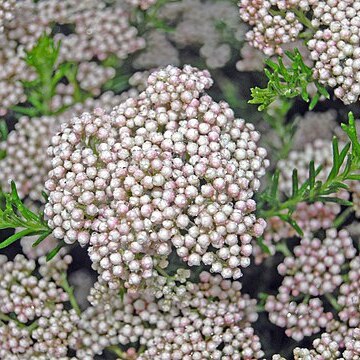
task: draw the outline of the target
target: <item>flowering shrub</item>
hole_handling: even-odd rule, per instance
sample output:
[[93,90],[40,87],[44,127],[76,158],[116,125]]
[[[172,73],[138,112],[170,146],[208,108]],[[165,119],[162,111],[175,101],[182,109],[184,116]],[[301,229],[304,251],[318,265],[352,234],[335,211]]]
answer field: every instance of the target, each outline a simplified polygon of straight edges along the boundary
[[192,359],[245,360],[259,359],[360,360],[360,256],[359,251],[360,177],[359,102],[359,1],[330,1],[217,0],[85,0],[24,0],[20,1],[0,0],[0,360]]

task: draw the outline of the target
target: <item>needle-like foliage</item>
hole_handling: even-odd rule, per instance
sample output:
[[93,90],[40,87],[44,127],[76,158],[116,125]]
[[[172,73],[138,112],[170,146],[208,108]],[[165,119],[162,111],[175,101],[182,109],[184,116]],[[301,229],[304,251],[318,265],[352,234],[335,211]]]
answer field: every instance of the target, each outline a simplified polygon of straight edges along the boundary
[[[315,107],[321,96],[328,98],[331,97],[325,87],[316,81],[313,77],[312,69],[305,64],[301,54],[297,48],[293,51],[295,52],[287,51],[285,53],[290,62],[290,66],[285,66],[282,57],[278,57],[277,63],[269,59],[265,61],[267,66],[264,71],[268,79],[267,88],[262,88],[256,87],[251,89],[251,95],[252,99],[248,103],[260,105],[258,108],[260,112],[265,109],[276,100],[280,98],[284,98],[291,99],[300,96],[305,102],[310,102],[309,109],[311,110]],[[312,99],[309,93],[309,86],[315,86],[316,92]]]

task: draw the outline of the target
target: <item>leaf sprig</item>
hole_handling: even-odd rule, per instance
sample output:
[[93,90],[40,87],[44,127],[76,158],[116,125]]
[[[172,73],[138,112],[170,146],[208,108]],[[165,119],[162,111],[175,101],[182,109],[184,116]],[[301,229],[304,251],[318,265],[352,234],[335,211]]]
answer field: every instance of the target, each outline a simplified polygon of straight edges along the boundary
[[[285,66],[282,57],[278,57],[277,63],[269,59],[265,61],[268,68],[265,68],[264,72],[268,79],[267,88],[262,88],[256,87],[251,89],[251,95],[252,99],[248,103],[260,105],[258,108],[260,112],[265,109],[278,98],[284,98],[291,99],[300,96],[305,102],[310,102],[309,109],[311,110],[315,107],[321,96],[328,98],[331,97],[325,87],[319,83],[313,78],[312,69],[305,64],[301,54],[297,48],[293,52],[289,51],[284,52],[290,61],[290,66]],[[310,85],[314,85],[316,89],[316,92],[312,99],[308,89]]]
[[59,64],[59,55],[61,43],[55,43],[52,37],[44,34],[39,39],[37,43],[31,50],[27,51],[24,59],[28,66],[34,70],[37,76],[33,81],[23,81],[23,85],[27,96],[27,100],[31,106],[15,106],[11,108],[16,112],[25,115],[32,116],[51,115],[60,113],[70,106],[58,109],[55,112],[51,107],[52,98],[56,95],[56,89],[58,84],[65,79],[74,86],[74,102],[78,102],[82,100],[85,95],[82,92],[76,79],[77,69],[76,63],[66,62]]
[[0,229],[20,229],[20,230],[0,243],[0,250],[10,245],[20,239],[27,236],[38,236],[37,240],[34,242],[33,246],[38,245],[50,235],[52,231],[49,227],[41,214],[37,214],[26,207],[19,197],[15,183],[11,182],[11,193],[3,193],[5,200],[5,204],[4,208],[0,209]]
[[279,186],[279,170],[275,171],[269,188],[260,194],[259,215],[265,219],[277,216],[281,219],[289,224],[296,230],[299,235],[303,235],[303,231],[294,219],[292,215],[299,203],[304,202],[312,203],[317,201],[326,202],[334,202],[346,206],[351,206],[353,202],[334,196],[338,191],[349,188],[347,184],[350,181],[360,181],[360,143],[357,135],[354,117],[350,111],[349,116],[349,125],[342,124],[342,128],[347,134],[350,140],[340,151],[338,140],[335,136],[332,142],[333,152],[333,162],[332,167],[325,181],[319,180],[319,176],[323,170],[321,166],[315,168],[314,160],[309,163],[309,178],[300,185],[296,168],[292,172],[292,193],[287,199],[282,200],[278,190]]

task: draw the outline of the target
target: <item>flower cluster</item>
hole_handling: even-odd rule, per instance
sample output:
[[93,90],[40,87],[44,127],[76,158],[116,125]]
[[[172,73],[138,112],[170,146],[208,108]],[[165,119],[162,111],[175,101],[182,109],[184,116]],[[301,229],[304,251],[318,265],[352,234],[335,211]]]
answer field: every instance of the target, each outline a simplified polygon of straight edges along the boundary
[[305,43],[310,53],[309,57],[314,63],[313,75],[320,83],[336,89],[334,94],[346,104],[357,102],[360,92],[360,85],[359,72],[360,66],[359,27],[360,19],[359,14],[360,2],[351,0],[301,1],[245,0],[240,2],[240,17],[253,28],[246,35],[247,39],[252,46],[261,50],[268,56],[284,53],[285,45],[302,38],[307,39]]
[[93,114],[86,113],[63,126],[60,134],[53,137],[49,153],[52,158],[52,166],[46,186],[50,199],[45,209],[55,237],[69,243],[77,241],[82,245],[90,244],[89,253],[94,266],[101,274],[104,280],[115,287],[118,279],[124,280],[127,287],[138,287],[143,280],[152,276],[154,266],[164,267],[173,245],[178,255],[191,266],[203,264],[210,265],[213,272],[221,273],[225,278],[238,278],[242,275],[239,266],[246,267],[250,262],[252,236],[261,236],[266,223],[253,214],[257,204],[251,198],[260,185],[259,178],[264,175],[268,163],[265,149],[257,146],[260,136],[253,126],[240,119],[235,119],[232,111],[226,103],[217,103],[203,92],[213,84],[208,72],[185,66],[182,70],[169,66],[151,74],[145,91],[136,98],[130,98],[108,114],[98,108]]
[[153,358],[159,360],[165,356],[175,359],[246,359],[261,359],[264,354],[261,349],[259,338],[254,333],[250,323],[257,319],[257,315],[254,309],[255,301],[240,293],[241,283],[222,280],[220,276],[212,276],[208,273],[201,273],[200,278],[200,283],[188,289],[188,301],[180,305],[179,313],[167,324],[169,327],[158,332],[155,337],[148,341],[145,352],[137,358],[145,360]]
[[296,297],[301,293],[316,296],[322,295],[325,293],[332,293],[342,283],[341,266],[345,263],[346,259],[351,259],[356,255],[356,250],[353,245],[352,240],[346,230],[342,230],[338,232],[334,229],[327,230],[325,239],[321,240],[308,234],[301,239],[300,245],[294,248],[294,257],[286,257],[283,263],[278,266],[279,273],[284,276],[290,275],[291,278],[285,277],[290,281],[284,281],[287,285],[291,287],[291,294]]
[[[176,29],[168,37],[180,49],[188,46],[192,46],[199,49],[199,54],[206,62],[207,68],[219,68],[223,67],[230,61],[232,54],[231,44],[242,41],[244,32],[243,27],[236,12],[236,7],[229,2],[190,0],[181,0],[165,4],[159,11],[159,17]],[[163,56],[171,53],[168,43],[166,50],[162,45],[165,41],[164,39],[156,48],[159,54],[157,60],[153,57],[152,66],[162,66],[166,64],[178,64]],[[177,50],[175,47],[172,53],[175,57]],[[150,50],[150,54],[155,55],[155,50]],[[142,56],[143,64],[145,59]],[[156,38],[161,37],[158,34]]]
[[317,1],[313,9],[314,17],[312,22],[318,29],[308,43],[308,47],[311,52],[311,57],[315,64],[314,75],[320,82],[336,89],[334,94],[346,104],[353,103],[357,101],[360,94],[360,80],[359,76],[360,62],[359,32],[360,18],[359,14],[360,8],[360,1],[354,0],[336,1],[328,0],[326,1]]
[[[352,240],[346,230],[328,229],[324,240],[320,240],[307,233],[301,240],[300,245],[295,247],[293,257],[285,257],[284,261],[278,266],[278,270],[281,275],[285,276],[277,296],[269,296],[266,301],[265,308],[269,313],[270,321],[281,327],[285,327],[287,335],[299,341],[305,336],[309,336],[319,331],[321,327],[326,327],[334,342],[341,343],[343,336],[339,341],[334,334],[339,333],[339,329],[342,325],[333,321],[333,316],[332,312],[325,313],[319,295],[330,294],[341,285],[338,303],[343,309],[338,314],[343,323],[350,321],[350,327],[355,328],[359,323],[359,313],[352,293],[357,287],[355,279],[358,275],[359,262]],[[347,259],[353,259],[350,264],[351,270],[348,275],[351,279],[350,285],[345,283],[341,273]],[[296,303],[299,298],[303,299],[301,303]],[[346,309],[345,301],[348,307]]]
[[80,114],[84,111],[90,110],[96,107],[100,106],[106,109],[110,110],[122,99],[110,92],[109,92],[104,94],[99,98],[95,100],[90,98],[82,104],[78,104],[58,116],[43,116],[39,118],[30,118],[26,116],[21,117],[15,126],[15,130],[11,131],[6,141],[0,144],[0,148],[6,152],[6,157],[0,161],[0,182],[2,189],[9,192],[10,186],[9,181],[14,180],[17,185],[18,190],[21,197],[29,196],[33,200],[44,201],[42,193],[49,169],[51,168],[51,161],[46,152],[52,136],[58,132],[62,123],[69,121],[76,114]]
[[[282,46],[298,39],[300,34],[304,29],[303,25],[298,19],[294,11],[307,11],[309,8],[309,1],[302,1],[296,0],[292,1],[258,0],[244,0],[239,2],[240,10],[240,15],[243,21],[254,27],[246,35],[247,39],[252,46],[259,49],[264,52],[267,56],[271,56],[275,54],[282,54],[283,50]],[[277,10],[273,10],[274,6]]]
[[[334,360],[358,360],[360,357],[360,328],[355,328],[357,329],[352,330],[347,339],[344,343],[343,346],[333,339],[332,335],[327,333],[323,333],[320,338],[315,339],[313,342],[313,349],[300,348],[298,347],[294,349],[293,354],[295,360],[302,360],[306,359],[321,360],[325,359]],[[278,355],[274,355],[271,360],[287,360],[279,355]]]
[[286,328],[285,332],[287,336],[291,337],[297,341],[301,341],[306,336],[310,336],[320,331],[320,329],[325,327],[326,325],[333,317],[332,312],[325,312],[323,306],[322,301],[318,298],[312,298],[307,302],[296,303],[289,294],[289,289],[282,285],[279,289],[279,294],[276,296],[269,296],[266,302],[265,308],[268,313],[269,311],[269,320],[278,326]]
[[[14,2],[10,17],[6,10],[12,2],[10,1],[1,2],[1,6],[5,6],[4,21],[0,21],[0,49],[0,82],[1,86],[0,99],[0,112],[5,113],[8,108],[15,104],[23,102],[27,99],[22,82],[34,80],[35,73],[26,65],[24,50],[31,50],[43,33],[51,34],[53,24],[58,24],[57,31],[62,28],[63,32],[58,32],[54,37],[56,43],[61,42],[59,58],[59,63],[67,61],[79,64],[78,78],[83,89],[97,95],[102,85],[114,75],[114,69],[100,65],[92,60],[104,60],[112,54],[122,60],[145,46],[144,40],[137,36],[137,29],[129,24],[130,14],[121,6],[120,2],[115,2],[109,7],[106,1],[87,0],[79,2],[71,0],[60,1],[52,0],[33,2],[35,1],[28,0]],[[0,20],[3,9],[0,7]]]
[[13,12],[16,2],[16,0],[5,0],[0,3],[0,31],[1,33],[4,29],[4,23],[13,19]]
[[36,264],[34,260],[29,260],[18,254],[13,261],[7,261],[6,257],[1,257],[0,288],[0,312],[4,321],[0,327],[0,358],[5,359],[23,358],[32,359],[37,353],[40,357],[49,356],[56,358],[65,358],[67,354],[69,337],[76,325],[78,317],[74,310],[66,310],[65,305],[69,300],[69,296],[60,286],[58,281],[61,277],[60,271],[66,271],[71,260],[69,256],[54,260],[58,263],[55,268],[48,264],[43,264],[40,269],[42,277],[36,276]]
[[159,304],[165,299],[160,297],[160,303],[148,292],[125,294],[122,300],[118,297],[112,297],[112,301],[108,303],[109,289],[103,288],[101,292],[104,297],[96,298],[90,297],[92,305],[81,314],[77,329],[73,331],[69,343],[71,348],[76,350],[77,357],[84,359],[92,359],[96,354],[100,355],[106,348],[112,345],[127,346],[138,341],[145,350],[136,359],[149,359],[153,357],[158,359],[168,356],[175,359],[182,357],[200,359],[208,358],[221,359],[226,356],[236,359],[260,359],[263,355],[259,340],[251,326],[252,322],[256,321],[257,315],[255,309],[256,301],[241,293],[241,283],[222,279],[220,275],[214,276],[204,272],[200,276],[200,284],[187,283],[183,293],[182,301],[175,300],[170,301],[167,310]]

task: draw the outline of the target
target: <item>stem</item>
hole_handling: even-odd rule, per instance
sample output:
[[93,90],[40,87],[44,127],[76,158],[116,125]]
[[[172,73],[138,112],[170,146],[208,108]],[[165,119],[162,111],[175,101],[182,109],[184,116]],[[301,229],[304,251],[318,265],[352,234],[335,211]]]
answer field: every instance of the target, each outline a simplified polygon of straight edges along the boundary
[[311,202],[317,197],[326,196],[332,184],[337,183],[343,183],[347,180],[348,176],[352,174],[358,170],[358,164],[355,162],[353,162],[348,174],[341,174],[330,180],[326,180],[316,191],[309,191],[305,194],[300,191],[298,194],[283,202],[279,204],[276,204],[273,208],[266,210],[259,210],[260,217],[267,219],[274,216],[284,215],[283,211],[285,210],[294,209],[298,203],[303,202]]
[[289,249],[288,248],[286,244],[287,243],[281,242],[277,244],[276,243],[275,249],[280,252],[286,257],[292,257],[293,255]]
[[164,270],[158,266],[155,267],[155,268],[158,273],[163,276],[167,278],[168,278],[172,277],[164,271],[166,270]]
[[333,227],[335,228],[339,228],[347,219],[350,214],[354,211],[353,207],[349,207],[341,213],[335,220],[333,223]]
[[60,286],[66,291],[69,296],[69,300],[72,306],[72,307],[76,312],[79,316],[81,314],[81,310],[78,304],[74,295],[73,287],[70,286],[68,282],[66,273],[62,273],[61,278]]
[[118,346],[115,345],[111,346],[110,346],[105,349],[115,354],[121,359],[126,359],[126,355]]
[[341,306],[337,303],[337,301],[333,295],[328,293],[324,295],[325,297],[336,311],[340,311],[341,310]]
[[0,313],[0,320],[3,321],[10,321],[14,319],[10,319],[12,318],[2,313]]

